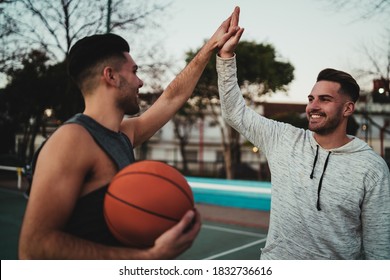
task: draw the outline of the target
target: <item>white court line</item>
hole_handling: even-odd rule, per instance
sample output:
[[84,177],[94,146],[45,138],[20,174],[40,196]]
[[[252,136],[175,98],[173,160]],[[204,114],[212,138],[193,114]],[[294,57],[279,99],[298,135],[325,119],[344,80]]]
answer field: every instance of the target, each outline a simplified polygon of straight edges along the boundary
[[[233,253],[247,248],[262,243],[266,241],[266,238],[263,238],[263,239],[249,243],[245,245],[238,247],[235,248],[224,252],[219,253],[203,259],[204,260],[210,260],[215,259],[219,257]],[[260,257],[260,254],[259,255]]]
[[259,234],[240,230],[236,230],[217,226],[207,225],[202,225],[202,228],[210,229],[215,230],[226,232],[235,233],[237,234],[250,236],[255,237],[261,237],[262,239],[243,245],[214,255],[208,257],[203,259],[204,260],[210,260],[236,252],[253,246],[259,244],[260,244],[266,241],[266,235],[264,234]]
[[235,233],[243,235],[251,236],[256,237],[264,237],[267,235],[255,233],[246,231],[238,230],[231,229],[217,226],[207,225],[202,225],[202,228],[204,228],[216,230],[226,232]]

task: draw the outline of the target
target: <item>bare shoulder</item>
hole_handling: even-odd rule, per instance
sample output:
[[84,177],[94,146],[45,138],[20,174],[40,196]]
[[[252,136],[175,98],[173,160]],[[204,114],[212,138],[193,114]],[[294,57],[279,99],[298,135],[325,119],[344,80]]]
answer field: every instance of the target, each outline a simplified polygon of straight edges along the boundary
[[89,152],[91,145],[94,141],[92,137],[87,130],[83,127],[77,124],[67,124],[60,127],[50,138],[45,146],[53,146],[58,149],[64,150],[65,149],[69,149],[74,152],[78,149],[77,152],[84,152],[82,151]]
[[86,129],[76,124],[68,124],[60,127],[50,138],[44,146],[38,157],[38,165],[47,165],[47,168],[68,168],[70,169],[77,168],[81,171],[88,169],[93,162],[93,154],[94,140],[86,130]]
[[88,131],[83,127],[77,124],[66,124],[58,129],[50,138],[45,145],[39,155],[34,176],[43,180],[42,185],[60,184],[65,189],[69,190],[69,186],[80,186],[76,189],[80,190],[79,196],[88,193],[108,183],[117,172],[116,165],[106,153],[95,141]]

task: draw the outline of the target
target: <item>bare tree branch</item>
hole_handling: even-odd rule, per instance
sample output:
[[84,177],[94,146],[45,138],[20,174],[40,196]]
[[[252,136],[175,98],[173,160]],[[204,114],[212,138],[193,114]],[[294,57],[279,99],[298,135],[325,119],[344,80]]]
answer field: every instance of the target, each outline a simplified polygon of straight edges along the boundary
[[[20,0],[6,1],[2,0],[0,4],[0,70],[21,66],[17,58],[35,49],[45,50],[49,55],[51,64],[63,61],[73,43],[82,37],[98,33],[104,33],[108,30],[112,32],[125,32],[125,34],[132,34],[132,39],[143,36],[144,30],[154,31],[160,26],[161,18],[165,14],[171,3],[164,1],[162,5],[155,1],[112,0],[111,21],[107,29],[106,19],[109,12],[107,5],[107,0],[98,0],[92,1],[76,0]],[[149,48],[153,48],[153,42],[149,41],[142,49],[146,53]],[[146,64],[151,65],[161,60],[154,55],[155,61],[148,59]],[[156,76],[159,72],[154,70],[149,72]]]
[[390,0],[330,0],[332,1],[326,0],[327,1],[321,0],[321,1],[326,2],[330,9],[338,12],[343,11],[356,11],[358,18],[355,20],[370,19],[377,16],[382,17],[388,21],[389,19],[388,15],[390,11]]

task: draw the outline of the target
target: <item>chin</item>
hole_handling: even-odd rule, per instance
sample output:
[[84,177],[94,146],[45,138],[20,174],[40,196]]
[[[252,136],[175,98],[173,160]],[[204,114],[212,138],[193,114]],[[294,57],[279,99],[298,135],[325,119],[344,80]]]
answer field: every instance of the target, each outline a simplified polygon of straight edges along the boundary
[[134,115],[139,113],[140,112],[140,108],[138,107],[136,108],[131,109],[133,110],[129,110],[125,111],[125,114],[128,115]]

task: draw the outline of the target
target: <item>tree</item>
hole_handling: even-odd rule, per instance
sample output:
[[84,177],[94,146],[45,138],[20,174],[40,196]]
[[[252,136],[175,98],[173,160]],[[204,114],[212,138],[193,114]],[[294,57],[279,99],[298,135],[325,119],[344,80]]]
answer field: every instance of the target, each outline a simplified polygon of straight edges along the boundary
[[43,49],[49,54],[50,58],[61,62],[68,52],[72,44],[82,37],[96,33],[115,32],[126,30],[126,33],[130,33],[134,34],[142,32],[148,27],[155,27],[159,26],[157,20],[167,8],[170,4],[157,4],[150,1],[139,1],[119,0],[109,1],[112,5],[108,5],[107,0],[98,0],[94,1],[92,6],[90,1],[74,0],[39,0],[35,1],[27,0],[16,0],[0,2],[0,11],[2,12],[0,24],[1,34],[6,44],[2,48],[13,46],[23,46],[28,53],[31,49]]
[[[14,0],[14,1],[0,1],[0,71],[7,73],[9,69],[18,69],[22,66],[19,59],[34,50],[40,50],[45,52],[49,59],[49,63],[54,64],[65,61],[69,50],[73,43],[82,37],[97,33],[114,32],[126,37],[119,33],[131,34],[135,38],[149,28],[149,33],[153,30],[158,30],[159,22],[171,3],[158,4],[154,1],[106,0],[97,0],[92,2],[80,0]],[[143,65],[143,72],[155,78],[157,75],[160,80],[164,74],[161,69],[165,69],[170,66],[170,62],[164,62],[161,47],[155,47],[149,38],[140,56],[138,64]],[[65,87],[69,92],[64,93],[67,98],[65,100],[66,104],[74,104],[63,117],[67,118],[84,107],[80,102],[79,94],[71,84]],[[157,56],[160,61],[156,66]],[[153,89],[154,85],[148,87]],[[156,70],[157,66],[161,70]]]
[[[126,38],[122,33],[134,35],[141,34],[146,30],[158,30],[159,22],[171,3],[158,4],[156,1],[102,0],[90,1],[76,0],[14,0],[12,1],[0,1],[0,74],[6,74],[8,78],[8,95],[12,92],[14,96],[10,97],[11,103],[19,98],[28,90],[30,103],[20,102],[26,106],[22,116],[14,110],[9,111],[8,118],[14,118],[22,122],[29,139],[30,143],[34,142],[35,129],[42,123],[43,114],[48,102],[42,96],[56,99],[55,104],[56,117],[61,120],[65,120],[75,113],[83,110],[83,100],[79,91],[66,75],[66,57],[71,46],[80,38],[96,33],[115,32]],[[163,61],[162,48],[156,48],[150,38],[144,48],[144,54],[139,56],[138,64],[142,65],[143,73],[149,74],[157,81],[161,81],[165,69],[171,64]],[[21,74],[31,72],[32,65],[26,63],[26,58],[36,60],[38,53],[44,55],[44,63],[37,64],[41,69],[37,68],[34,74],[43,73],[48,77],[52,75],[53,80],[47,79],[45,87],[38,84],[42,79],[33,84],[28,75]],[[156,84],[152,84],[146,87],[150,90],[156,90]],[[52,95],[45,95],[49,87]],[[23,88],[23,84],[29,84],[30,88]],[[35,120],[34,125],[25,120]],[[155,63],[158,57],[159,63]],[[24,155],[27,159],[30,155]],[[34,104],[35,108],[30,108]]]
[[340,10],[349,11],[356,11],[358,14],[358,19],[361,20],[370,19],[375,17],[377,18],[381,18],[386,21],[390,21],[388,15],[390,11],[390,0],[331,0],[333,1],[326,0],[327,5],[329,5],[330,9],[335,11],[340,12]]
[[371,85],[373,80],[377,80],[390,81],[390,31],[389,27],[390,19],[389,15],[390,11],[390,0],[364,0],[366,1],[357,0],[353,1],[349,0],[333,0],[326,3],[329,4],[329,9],[336,11],[334,12],[347,11],[351,11],[357,15],[354,21],[363,21],[373,19],[379,22],[383,22],[384,29],[383,33],[377,41],[368,46],[367,43],[363,44],[361,48],[362,55],[367,59],[369,65],[360,63],[355,71],[358,78],[368,80]]
[[[273,46],[269,44],[259,44],[255,42],[242,41],[238,45],[236,51],[239,55],[237,56],[238,82],[247,101],[248,105],[254,104],[259,97],[266,94],[271,94],[278,91],[288,91],[288,85],[294,78],[293,72],[295,68],[288,62],[284,62],[277,58],[276,52]],[[214,55],[203,73],[194,92],[194,98],[201,100],[198,102],[202,115],[211,115],[214,119],[214,123],[220,127],[222,143],[224,154],[226,174],[229,179],[235,178],[235,172],[240,164],[241,156],[241,147],[240,134],[229,126],[222,120],[219,107],[219,98],[217,84],[217,75],[215,69],[216,60]],[[196,52],[187,52],[187,64]]]
[[185,148],[191,135],[191,131],[197,120],[198,119],[196,105],[191,103],[187,102],[175,115],[172,120],[174,127],[174,133],[179,141],[180,152],[182,159],[182,170],[181,170],[184,174],[188,174],[189,169],[188,168],[188,163],[187,156]]
[[22,130],[23,134],[22,140],[18,146],[20,159],[27,161],[31,159],[34,148],[35,138],[40,128],[45,126],[44,122],[43,113],[45,109],[57,107],[59,100],[58,96],[62,93],[61,88],[66,84],[66,80],[58,77],[58,73],[63,73],[63,71],[58,71],[55,69],[64,65],[49,66],[47,63],[49,59],[45,53],[40,51],[32,51],[31,53],[23,57],[21,61],[22,69],[9,70],[7,74],[11,77],[10,82],[4,90],[3,95],[6,102],[9,115],[13,116],[14,123]]

